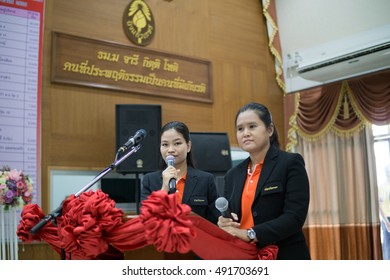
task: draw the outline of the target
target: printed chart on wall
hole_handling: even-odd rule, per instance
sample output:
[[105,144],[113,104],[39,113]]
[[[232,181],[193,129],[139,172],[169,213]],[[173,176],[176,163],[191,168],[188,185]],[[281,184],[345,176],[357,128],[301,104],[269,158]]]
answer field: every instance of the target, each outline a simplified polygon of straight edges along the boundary
[[44,0],[26,0],[22,1],[10,0],[0,0],[0,120],[0,169],[4,166],[21,171],[33,180],[33,203],[40,203],[40,149],[41,81],[44,5]]

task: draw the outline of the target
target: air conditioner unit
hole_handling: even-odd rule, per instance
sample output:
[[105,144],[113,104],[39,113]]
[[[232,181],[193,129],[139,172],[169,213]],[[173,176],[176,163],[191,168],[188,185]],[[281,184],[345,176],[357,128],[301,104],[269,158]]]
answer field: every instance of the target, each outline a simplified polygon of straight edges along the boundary
[[316,63],[297,66],[297,72],[299,76],[305,79],[323,82],[329,82],[337,80],[344,79],[390,68],[390,42],[385,43],[368,48],[353,52]]
[[324,83],[329,83],[335,81],[362,75],[390,68],[390,24],[386,26],[345,38],[331,42],[309,49],[296,52],[295,56],[299,58],[295,67],[294,71],[296,75],[304,79]]

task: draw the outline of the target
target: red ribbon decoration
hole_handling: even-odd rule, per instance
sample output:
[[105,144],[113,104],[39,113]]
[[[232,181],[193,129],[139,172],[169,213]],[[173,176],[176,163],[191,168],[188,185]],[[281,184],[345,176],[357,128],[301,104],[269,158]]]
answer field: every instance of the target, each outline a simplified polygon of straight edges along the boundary
[[229,234],[203,218],[191,212],[191,208],[187,205],[178,203],[176,194],[168,194],[163,191],[153,192],[142,204],[140,210],[141,214],[135,218],[129,220],[125,220],[123,211],[115,207],[115,202],[100,190],[83,192],[79,197],[71,195],[64,201],[61,216],[57,217],[57,227],[50,221],[39,230],[35,235],[31,235],[30,229],[45,217],[40,207],[35,204],[29,204],[24,207],[21,214],[22,218],[17,230],[17,234],[20,240],[27,243],[43,240],[59,253],[64,250],[68,259],[100,259],[112,246],[123,252],[142,248],[148,245],[153,245],[157,251],[185,253],[192,251],[202,259],[253,259],[272,260],[276,259],[278,247],[273,245],[258,249],[255,245],[243,241]]

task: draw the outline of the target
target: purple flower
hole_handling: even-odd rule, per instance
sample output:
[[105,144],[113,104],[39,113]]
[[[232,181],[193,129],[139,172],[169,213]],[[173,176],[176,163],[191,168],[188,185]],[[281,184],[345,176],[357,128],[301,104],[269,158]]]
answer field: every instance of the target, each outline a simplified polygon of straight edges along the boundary
[[4,167],[3,169],[0,169],[0,206],[5,205],[6,209],[9,207],[19,207],[26,204],[30,203],[32,199],[32,192],[33,186],[28,176],[24,175],[22,171],[12,170],[8,167]]
[[17,190],[17,186],[15,181],[13,180],[8,180],[6,183],[9,189],[13,191],[14,192],[18,191]]
[[14,192],[10,190],[8,190],[5,194],[4,199],[5,203],[9,204],[10,203],[13,201],[14,197]]

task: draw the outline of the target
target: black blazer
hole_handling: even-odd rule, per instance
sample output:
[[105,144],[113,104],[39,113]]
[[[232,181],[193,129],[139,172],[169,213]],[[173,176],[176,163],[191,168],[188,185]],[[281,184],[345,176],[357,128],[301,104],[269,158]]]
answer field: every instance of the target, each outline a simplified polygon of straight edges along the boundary
[[[309,183],[304,161],[301,155],[294,153],[289,153],[282,151],[272,145],[266,155],[258,183],[252,208],[252,213],[254,221],[254,230],[259,241],[257,245],[261,247],[272,244],[278,245],[279,250],[277,259],[310,259],[310,255],[302,229],[307,215],[310,195],[309,192]],[[248,158],[227,172],[225,176],[225,182],[224,195],[228,200],[231,211],[237,214],[241,220],[241,198],[247,174],[248,165],[250,158]]]
[[[217,198],[217,192],[214,175],[191,167],[188,167],[182,203],[189,205],[193,212],[205,218],[215,224],[217,223],[219,215],[220,215],[218,211],[215,207],[215,201]],[[144,200],[154,191],[160,190],[162,186],[162,170],[152,172],[145,175],[142,180],[141,202]]]

